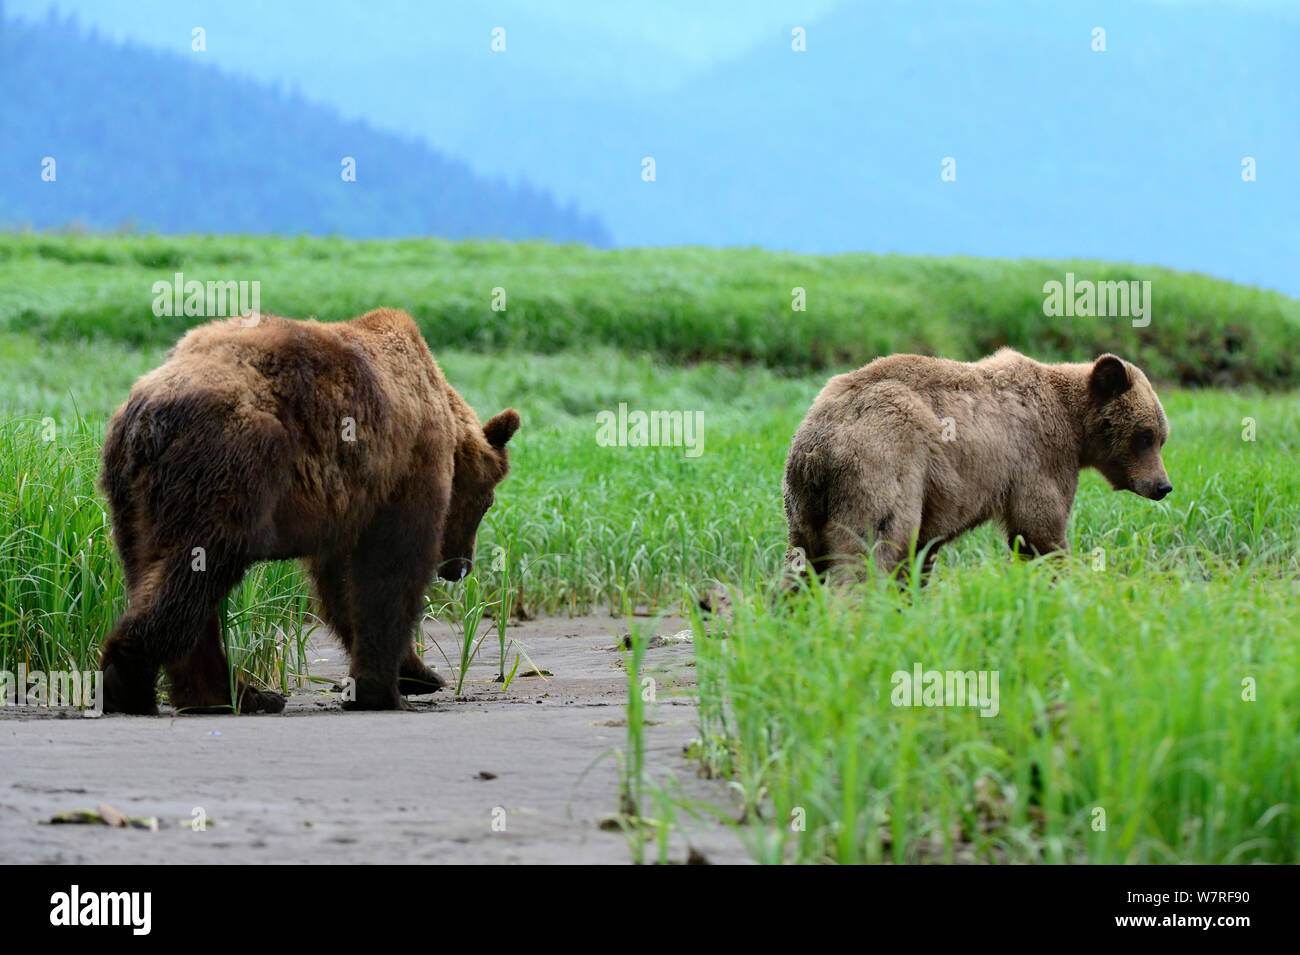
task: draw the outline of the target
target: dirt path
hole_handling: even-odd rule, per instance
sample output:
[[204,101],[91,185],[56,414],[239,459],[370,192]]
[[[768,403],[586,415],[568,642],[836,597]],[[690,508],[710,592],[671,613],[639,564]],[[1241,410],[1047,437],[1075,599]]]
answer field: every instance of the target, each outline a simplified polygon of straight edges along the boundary
[[[13,863],[625,863],[632,859],[626,836],[597,825],[616,810],[620,775],[611,751],[624,748],[626,680],[615,645],[627,627],[608,617],[538,619],[509,630],[536,666],[552,675],[516,680],[505,694],[494,682],[496,645],[485,646],[460,699],[448,691],[415,699],[415,713],[343,713],[336,694],[315,688],[297,692],[280,716],[57,717],[37,711],[0,708],[0,862]],[[691,645],[683,642],[649,649],[644,673],[656,676],[658,703],[648,704],[647,763],[656,777],[670,769],[689,795],[726,800],[720,784],[697,779],[681,748],[698,732],[694,707],[685,691],[693,681]],[[687,821],[687,832],[673,839],[671,861],[685,861],[689,845],[713,862],[746,862],[746,853],[732,830]],[[105,802],[130,816],[159,818],[160,831],[40,823],[58,813],[95,806]],[[338,679],[346,673],[342,652],[330,642],[317,652],[311,675]],[[451,656],[453,643],[446,625],[430,624],[425,628]],[[211,821],[204,832],[188,826],[197,808]],[[666,618],[655,632],[672,635],[683,623]],[[444,674],[447,666],[433,649],[425,658]]]

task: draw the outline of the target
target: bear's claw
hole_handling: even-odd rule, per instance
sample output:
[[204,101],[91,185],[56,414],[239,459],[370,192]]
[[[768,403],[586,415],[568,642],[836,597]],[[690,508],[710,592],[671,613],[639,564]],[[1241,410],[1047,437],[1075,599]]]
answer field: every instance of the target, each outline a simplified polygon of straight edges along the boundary
[[188,715],[226,715],[237,713],[244,715],[258,713],[274,714],[282,712],[285,706],[285,696],[272,691],[256,689],[242,685],[237,695],[238,703],[237,707],[232,707],[228,700],[218,703],[195,700],[191,701],[173,694],[171,698],[171,704],[178,712]]
[[448,685],[448,681],[436,671],[426,668],[423,673],[403,673],[399,680],[399,692],[402,696],[427,694],[439,691]]

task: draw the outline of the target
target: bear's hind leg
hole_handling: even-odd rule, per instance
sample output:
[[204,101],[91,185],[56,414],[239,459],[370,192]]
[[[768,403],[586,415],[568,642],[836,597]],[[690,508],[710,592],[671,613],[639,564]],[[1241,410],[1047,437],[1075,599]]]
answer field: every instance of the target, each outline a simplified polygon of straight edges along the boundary
[[101,648],[101,669],[105,686],[105,711],[154,716],[157,712],[155,688],[158,664],[152,663],[137,637],[143,610],[152,598],[147,574],[149,561],[140,553],[136,516],[130,498],[120,486],[109,486],[109,496],[114,539],[123,568],[128,597],[128,610],[117,622]]
[[132,596],[131,609],[120,619],[104,643],[101,661],[105,692],[105,711],[149,715],[157,713],[155,686],[159,666],[172,667],[184,661],[201,639],[207,618],[214,615],[223,597],[243,575],[243,562],[234,567],[209,566],[200,570],[192,566],[189,551],[179,556],[150,562]]
[[[842,585],[858,583],[867,577],[866,556],[870,555],[880,573],[887,577],[896,573],[910,558],[917,541],[921,523],[921,499],[918,491],[913,500],[905,505],[900,499],[892,508],[873,507],[829,523],[824,534],[827,575],[832,584]],[[933,555],[927,554],[924,571],[928,571]],[[900,582],[907,582],[901,572]]]
[[824,552],[821,532],[802,527],[797,528],[792,526],[789,532],[788,546],[784,559],[782,582],[783,591],[796,590],[805,584],[809,576],[820,571]]
[[331,629],[348,655],[353,655],[356,636],[356,626],[349,554],[330,553],[312,559],[308,562],[323,620]]
[[278,713],[284,709],[284,696],[272,691],[255,689],[236,677],[233,688],[228,663],[222,644],[219,617],[213,612],[204,624],[200,638],[181,662],[167,667],[170,702],[177,710],[193,714],[227,714],[233,712],[244,714],[261,712]]
[[923,581],[930,571],[936,555],[936,549],[933,545],[922,557],[920,552],[926,543],[920,539],[921,514],[919,506],[915,512],[889,516],[881,519],[881,525],[878,529],[873,550],[877,566],[885,576],[896,575],[895,580],[901,586],[908,584],[911,562],[914,556],[922,559],[921,574]]
[[158,665],[142,635],[145,630],[145,615],[130,609],[116,624],[102,647],[100,667],[104,686],[104,711],[110,713],[120,712],[136,715],[157,715],[156,684]]
[[861,533],[841,523],[829,522],[823,534],[824,547],[822,554],[816,560],[814,566],[817,571],[825,576],[829,583],[836,586],[848,586],[861,582],[868,573],[864,558],[870,547],[869,534]]

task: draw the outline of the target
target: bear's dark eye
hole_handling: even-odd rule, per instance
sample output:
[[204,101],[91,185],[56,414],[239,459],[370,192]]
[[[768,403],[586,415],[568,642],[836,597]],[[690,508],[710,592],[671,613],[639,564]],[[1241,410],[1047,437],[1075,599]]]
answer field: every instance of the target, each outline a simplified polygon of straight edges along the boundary
[[1134,439],[1134,443],[1137,450],[1142,451],[1149,449],[1154,445],[1154,433],[1149,430],[1144,430],[1136,435]]

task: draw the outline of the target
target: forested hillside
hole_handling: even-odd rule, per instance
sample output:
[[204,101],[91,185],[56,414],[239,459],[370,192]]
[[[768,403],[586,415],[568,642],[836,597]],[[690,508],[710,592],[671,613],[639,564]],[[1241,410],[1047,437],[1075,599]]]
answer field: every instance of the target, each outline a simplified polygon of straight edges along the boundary
[[[527,184],[480,178],[465,164],[417,142],[339,119],[335,112],[286,93],[207,69],[196,59],[110,43],[68,21],[51,18],[37,25],[5,19],[0,39],[0,226],[46,228],[82,225],[93,229],[132,228],[165,232],[335,233],[358,237],[407,236],[538,238],[603,245],[610,241],[604,225]],[[346,157],[355,160],[355,182],[343,178]],[[431,87],[430,98],[447,94]]]

